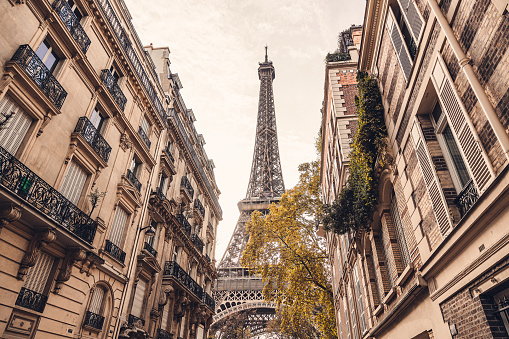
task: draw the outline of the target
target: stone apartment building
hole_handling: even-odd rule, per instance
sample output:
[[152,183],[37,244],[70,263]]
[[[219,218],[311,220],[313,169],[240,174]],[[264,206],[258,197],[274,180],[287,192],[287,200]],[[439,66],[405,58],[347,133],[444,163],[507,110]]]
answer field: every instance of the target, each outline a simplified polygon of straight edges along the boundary
[[[357,69],[376,75],[384,106],[391,161],[377,172],[379,196],[370,231],[340,236],[327,233],[330,258],[333,267],[338,336],[344,338],[504,338],[509,337],[508,306],[509,288],[508,165],[509,138],[508,134],[509,82],[508,71],[509,25],[508,2],[503,0],[408,0],[388,1],[367,0]],[[344,126],[344,109],[339,109],[348,102],[334,81],[342,72],[329,71],[335,65],[327,63],[322,147],[322,182],[325,203],[333,201],[344,183],[349,161],[343,159],[342,140],[348,140],[350,130]]]
[[213,173],[214,165],[204,151],[204,137],[195,131],[193,111],[187,109],[180,93],[182,86],[178,76],[170,71],[169,48],[143,48],[132,25],[129,12],[122,0],[29,0],[0,0],[0,121],[8,117],[0,132],[0,338],[206,338],[215,305],[209,293],[216,277],[214,265],[215,237],[222,212],[218,202],[219,191]]

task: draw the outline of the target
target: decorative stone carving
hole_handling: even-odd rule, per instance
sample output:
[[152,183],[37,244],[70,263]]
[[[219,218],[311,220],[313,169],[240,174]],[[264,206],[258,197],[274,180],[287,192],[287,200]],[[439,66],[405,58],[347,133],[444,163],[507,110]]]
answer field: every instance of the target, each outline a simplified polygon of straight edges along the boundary
[[56,285],[55,283],[54,293],[58,294],[64,282],[68,281],[70,278],[73,266],[76,261],[82,260],[86,258],[86,252],[82,249],[73,249],[75,250],[68,251],[64,259],[62,266],[56,279]]
[[132,142],[126,132],[125,132],[121,135],[120,140],[120,146],[124,152],[125,151],[126,151],[132,147]]
[[21,217],[21,213],[22,211],[21,207],[13,204],[6,204],[4,205],[0,205],[0,233],[1,233],[2,228],[9,223],[11,223],[17,220]]
[[18,269],[17,279],[23,280],[27,273],[29,268],[35,265],[35,263],[40,254],[42,249],[48,244],[52,242],[56,239],[56,233],[53,229],[49,229],[36,233],[30,242],[30,243],[21,262],[19,270]]

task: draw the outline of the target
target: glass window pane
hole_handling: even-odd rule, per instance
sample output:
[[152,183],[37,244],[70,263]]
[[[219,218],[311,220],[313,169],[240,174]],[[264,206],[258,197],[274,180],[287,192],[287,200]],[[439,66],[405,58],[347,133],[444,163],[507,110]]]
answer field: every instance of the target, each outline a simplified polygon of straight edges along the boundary
[[469,182],[470,176],[467,170],[462,157],[451,130],[449,126],[446,126],[443,132],[443,136],[446,143],[450,155],[452,159],[457,173],[461,183],[462,188]]
[[37,56],[42,60],[44,59],[46,55],[49,50],[50,46],[49,45],[46,41],[43,41],[39,47],[36,52]]

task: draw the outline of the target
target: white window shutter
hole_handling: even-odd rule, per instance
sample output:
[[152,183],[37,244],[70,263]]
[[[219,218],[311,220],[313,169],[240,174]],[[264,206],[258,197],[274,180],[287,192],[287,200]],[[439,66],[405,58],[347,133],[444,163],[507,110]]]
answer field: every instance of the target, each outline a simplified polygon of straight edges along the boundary
[[0,102],[0,113],[5,116],[7,114],[14,113],[14,115],[10,117],[8,121],[0,130],[0,145],[10,153],[15,155],[29,128],[32,122],[31,117],[21,109],[21,107],[14,102],[8,95],[5,95]]
[[494,171],[488,158],[486,152],[483,151],[479,138],[473,125],[469,118],[455,89],[451,78],[440,55],[436,59],[433,69],[432,76],[438,95],[440,102],[452,125],[452,129],[456,136],[469,168],[473,179],[481,193],[494,178]]
[[441,233],[444,237],[449,234],[452,228],[452,222],[449,215],[446,200],[433,167],[431,159],[418,122],[415,122],[412,128],[411,134],[416,151],[418,162],[422,171],[424,179],[430,198],[435,216]]
[[133,305],[131,310],[131,314],[139,318],[141,318],[142,308],[144,300],[145,292],[146,288],[146,284],[145,280],[141,279],[139,279],[137,285],[133,302]]
[[69,166],[66,174],[64,178],[60,189],[60,193],[64,196],[70,201],[74,204],[77,205],[81,196],[87,177],[86,172],[78,165],[73,161],[72,161]]
[[41,251],[34,265],[29,268],[24,282],[23,287],[34,292],[42,294],[44,291],[54,260],[54,258]]
[[119,247],[121,246],[121,242],[123,237],[124,229],[127,222],[128,216],[127,212],[119,206],[116,211],[111,230],[110,234],[109,239],[112,243]]

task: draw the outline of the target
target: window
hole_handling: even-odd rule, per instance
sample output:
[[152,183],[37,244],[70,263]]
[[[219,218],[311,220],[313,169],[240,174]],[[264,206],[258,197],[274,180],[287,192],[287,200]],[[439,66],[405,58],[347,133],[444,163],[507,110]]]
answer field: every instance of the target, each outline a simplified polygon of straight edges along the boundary
[[147,282],[144,280],[140,278],[138,281],[136,288],[131,311],[131,314],[136,317],[141,318],[143,309],[144,300]]
[[67,0],[67,2],[69,5],[72,11],[76,16],[77,20],[77,22],[80,22],[83,17],[83,16],[73,0]]
[[95,107],[90,118],[90,121],[99,133],[101,133],[106,119],[104,115],[99,108]]
[[87,177],[87,173],[78,165],[73,161],[71,161],[68,167],[60,189],[60,193],[75,205],[78,205]]
[[39,256],[38,256],[34,265],[28,269],[23,285],[16,301],[16,305],[31,309],[39,312],[43,312],[47,299],[47,295],[49,292],[49,279],[54,263],[54,258],[44,252],[40,252]]
[[174,248],[172,260],[173,261],[177,263],[181,262],[180,261],[180,248],[177,246],[174,247]]
[[[37,48],[36,54],[41,60],[51,73],[54,71],[60,59],[47,39],[45,39],[41,44],[38,49]],[[36,81],[41,81],[45,79],[43,79],[38,78]]]
[[100,315],[102,311],[102,306],[104,298],[105,292],[105,291],[102,287],[98,286],[96,286],[93,290],[91,299],[89,307],[89,311],[95,314]]
[[120,75],[114,66],[115,65],[111,65],[110,70],[111,75],[112,75],[115,80],[115,83],[118,83],[118,79],[119,80],[121,76]]
[[365,312],[363,303],[362,290],[361,291],[360,277],[361,273],[359,265],[356,263],[353,270],[354,280],[356,295],[358,310],[361,325],[362,333],[363,333],[367,330],[367,326]]
[[141,162],[139,161],[134,157],[133,158],[129,169],[132,174],[137,177],[138,177],[138,173],[141,167]]
[[467,169],[462,155],[460,151],[446,117],[438,101],[437,101],[431,114],[435,125],[435,131],[443,153],[457,193],[460,193],[462,190],[471,179]]
[[347,329],[347,338],[349,339],[351,338],[351,334],[349,318],[347,306],[347,299],[346,294],[343,298],[343,308],[345,320],[345,324]]
[[399,27],[403,37],[403,40],[410,54],[411,58],[414,62],[417,50],[417,46],[414,39],[411,34],[405,19],[402,14],[398,5],[392,7],[396,22]]
[[400,216],[397,204],[397,201],[394,190],[392,190],[391,197],[390,208],[390,212],[392,220],[395,227],[396,234],[399,250],[400,248],[401,256],[402,266],[405,267],[410,263],[410,256],[403,226]]
[[162,173],[161,173],[159,181],[159,186],[158,186],[160,190],[163,194],[165,194],[168,187],[168,184],[169,180],[167,176]]
[[123,239],[124,230],[127,223],[128,218],[128,214],[122,207],[118,207],[115,214],[113,222],[111,227],[111,231],[109,236],[109,240],[118,247],[120,247]]
[[155,231],[155,234],[153,235],[147,235],[146,242],[147,243],[153,248],[155,248],[157,245],[157,239],[159,236],[160,228],[158,228],[157,222],[153,220],[152,219],[150,227],[151,226]]
[[5,117],[11,115],[6,123],[0,130],[0,144],[5,150],[14,155],[16,154],[30,127],[32,122],[31,117],[21,109],[21,107],[14,102],[7,94],[0,101],[0,116]]
[[355,315],[355,307],[353,298],[352,287],[348,283],[347,290],[348,297],[349,303],[350,315],[350,319],[352,326],[353,338],[357,338],[358,339],[357,324],[356,318]]

